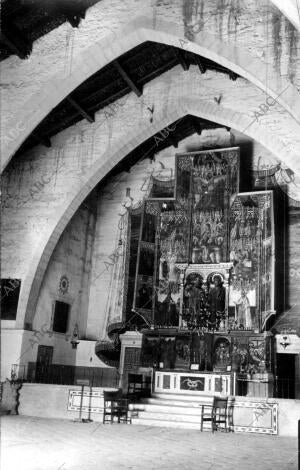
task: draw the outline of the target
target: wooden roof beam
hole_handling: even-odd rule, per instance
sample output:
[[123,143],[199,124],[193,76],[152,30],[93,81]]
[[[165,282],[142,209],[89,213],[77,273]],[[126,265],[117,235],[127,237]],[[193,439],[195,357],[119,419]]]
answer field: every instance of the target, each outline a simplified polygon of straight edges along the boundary
[[229,71],[229,74],[230,80],[235,81],[237,80],[238,76],[235,72],[231,71]]
[[199,121],[196,117],[192,116],[191,118],[191,122],[192,126],[198,135],[201,135],[203,129]]
[[176,138],[175,137],[171,131],[168,137],[169,142],[170,140],[171,145],[175,146],[174,147],[174,148],[178,148],[178,142]]
[[199,56],[196,55],[195,58],[196,63],[198,66],[201,73],[202,74],[203,74],[207,71],[207,67],[204,65]]
[[32,48],[32,44],[30,44],[27,38],[23,37],[21,33],[18,28],[17,29],[13,23],[3,25],[1,32],[1,38],[4,43],[10,48],[12,53],[16,53],[15,54],[22,59],[27,58],[30,53]]
[[87,119],[87,121],[91,123],[95,121],[94,116],[94,114],[91,114],[84,110],[81,105],[70,96],[69,95],[66,99],[82,116],[83,118]]
[[48,148],[52,147],[51,146],[51,142],[50,138],[46,136],[42,136],[38,133],[35,131],[34,130],[31,134],[34,138],[35,140]]
[[67,15],[66,13],[66,18],[73,28],[78,28],[79,25],[81,20],[85,18],[85,11],[83,11],[81,12],[75,13],[74,15],[69,13]]
[[183,69],[185,71],[189,70],[190,64],[190,63],[185,54],[184,51],[182,51],[178,49],[175,50],[175,51],[177,58]]
[[127,84],[135,94],[139,97],[142,95],[142,91],[133,81],[129,76],[128,74],[123,68],[117,60],[114,60],[113,63],[114,67],[116,68],[118,72]]
[[76,2],[72,1],[55,0],[52,6],[52,10],[58,14],[62,14],[65,18],[71,25],[74,28],[79,26],[81,19],[84,19],[86,15],[86,8],[78,5],[76,7]]

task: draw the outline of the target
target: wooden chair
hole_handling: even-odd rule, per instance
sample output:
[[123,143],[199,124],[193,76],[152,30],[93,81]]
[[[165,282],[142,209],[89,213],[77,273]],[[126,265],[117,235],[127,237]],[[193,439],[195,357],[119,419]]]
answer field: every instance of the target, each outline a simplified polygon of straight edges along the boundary
[[104,401],[103,422],[104,425],[107,421],[113,424],[115,416],[117,419],[118,423],[123,422],[128,422],[128,404],[129,400],[122,397],[122,389],[117,391],[104,391]]
[[131,423],[131,419],[128,417],[128,413],[130,400],[122,397],[118,401],[118,422]]
[[141,392],[143,388],[143,375],[141,374],[133,374],[129,373],[128,376],[128,385],[127,396],[134,395],[141,393]]
[[147,376],[145,377],[141,374],[133,374],[129,373],[128,376],[128,382],[127,397],[133,400],[138,400],[138,399],[143,397],[147,397],[151,395],[151,377]]
[[[211,422],[211,428],[212,432],[219,429],[225,431],[225,432],[229,431],[228,422],[228,397],[224,398],[214,397],[212,405],[202,405],[201,418],[201,431],[203,431],[203,422]],[[219,425],[223,425],[222,427]]]

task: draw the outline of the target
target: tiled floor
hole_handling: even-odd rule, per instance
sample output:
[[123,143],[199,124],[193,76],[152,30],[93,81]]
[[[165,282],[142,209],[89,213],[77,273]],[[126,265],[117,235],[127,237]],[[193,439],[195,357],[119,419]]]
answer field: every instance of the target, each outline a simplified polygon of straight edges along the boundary
[[6,416],[1,419],[2,463],[1,470],[80,470],[122,470],[127,469],[138,470],[162,469],[199,470],[272,470],[297,470],[297,439],[251,434],[215,433],[145,426],[134,426],[123,424],[104,425],[97,423],[77,423],[69,421],[35,418],[20,416]]

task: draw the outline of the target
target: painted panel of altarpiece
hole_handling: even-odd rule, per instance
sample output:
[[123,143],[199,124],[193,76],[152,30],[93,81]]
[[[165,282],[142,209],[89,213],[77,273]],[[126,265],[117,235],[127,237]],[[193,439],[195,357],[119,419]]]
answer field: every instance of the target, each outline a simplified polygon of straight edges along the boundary
[[206,263],[212,264],[226,261],[228,253],[228,232],[226,223],[231,202],[238,192],[239,154],[239,149],[226,149],[177,155],[176,180],[176,194],[179,201],[186,199],[190,201],[189,214],[190,230],[188,262],[199,264]]
[[229,313],[231,326],[259,330],[263,327],[267,319],[274,311],[274,237],[273,204],[272,192],[268,191],[240,194],[236,198],[230,212],[230,261],[234,262],[230,281],[229,294]]
[[156,293],[154,288],[156,283],[156,265],[157,261],[156,236],[157,228],[160,212],[160,208],[158,203],[149,201],[145,201],[140,232],[139,244],[137,258],[137,264],[135,288],[134,299],[134,309],[148,322],[152,322],[152,314],[155,302],[155,297]]

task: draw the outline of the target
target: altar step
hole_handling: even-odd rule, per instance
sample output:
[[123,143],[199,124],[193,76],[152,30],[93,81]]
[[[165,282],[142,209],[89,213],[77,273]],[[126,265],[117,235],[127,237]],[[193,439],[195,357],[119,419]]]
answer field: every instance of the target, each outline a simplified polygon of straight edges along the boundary
[[163,402],[163,403],[170,402],[184,406],[187,404],[189,406],[199,406],[199,404],[211,404],[213,401],[213,396],[209,395],[190,394],[183,394],[161,393],[152,393],[151,398],[148,398],[148,400],[155,400],[156,403],[159,400]]
[[182,421],[181,422],[177,421],[167,420],[160,418],[152,419],[146,418],[148,419],[138,418],[132,418],[132,419],[131,423],[137,425],[154,426],[159,427],[172,428],[181,429],[200,430],[200,423],[194,423]]
[[[130,405],[131,417],[132,424],[179,428],[188,429],[195,429],[200,430],[201,414],[202,405],[212,403],[212,397],[210,396],[177,395],[159,394],[156,393],[150,398],[145,399],[139,403]],[[204,424],[208,424],[207,428],[210,429],[209,423]]]

